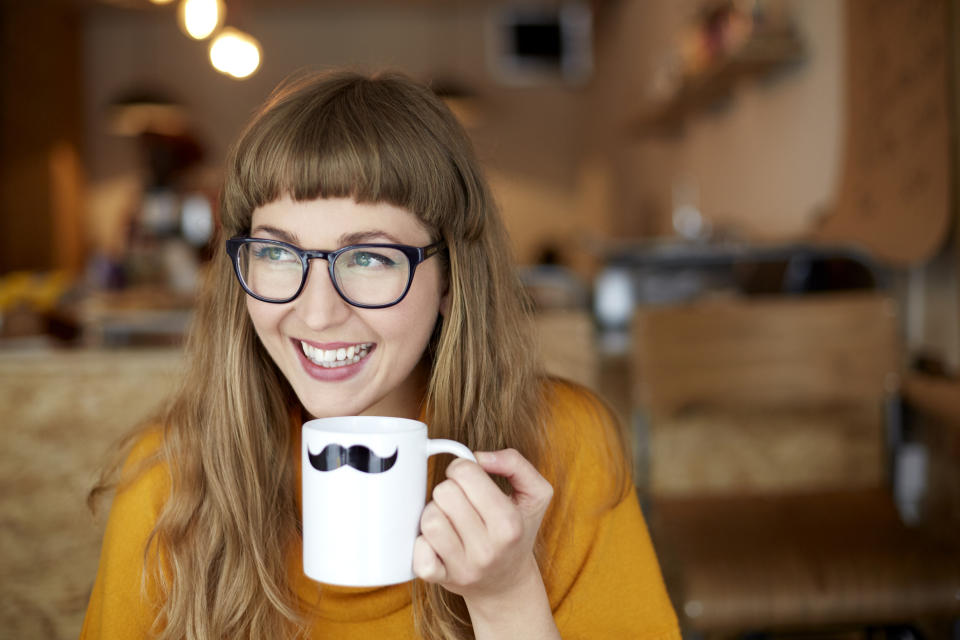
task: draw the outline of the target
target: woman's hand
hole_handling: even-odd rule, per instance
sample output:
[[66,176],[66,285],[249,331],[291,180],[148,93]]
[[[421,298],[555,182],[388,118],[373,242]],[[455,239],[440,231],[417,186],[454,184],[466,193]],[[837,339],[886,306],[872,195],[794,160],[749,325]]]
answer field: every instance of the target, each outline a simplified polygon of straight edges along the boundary
[[[462,459],[451,462],[446,471],[447,479],[436,486],[421,518],[421,534],[416,540],[413,565],[415,574],[426,581],[436,583],[464,597],[479,638],[478,618],[497,618],[505,623],[511,610],[526,616],[529,622],[548,625],[555,632],[545,591],[533,550],[539,526],[553,494],[553,488],[524,457],[512,448],[494,452],[476,453],[478,464]],[[506,477],[514,489],[511,496],[505,495],[487,473]]]

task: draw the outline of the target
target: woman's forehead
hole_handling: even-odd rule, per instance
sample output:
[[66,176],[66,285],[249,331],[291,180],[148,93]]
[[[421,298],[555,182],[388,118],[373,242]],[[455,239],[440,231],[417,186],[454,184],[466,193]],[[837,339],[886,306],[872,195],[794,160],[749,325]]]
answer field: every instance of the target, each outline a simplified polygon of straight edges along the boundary
[[286,196],[255,209],[252,215],[250,233],[259,237],[264,235],[291,242],[305,248],[324,248],[369,242],[382,242],[417,245],[428,243],[432,240],[430,231],[418,217],[405,208],[385,202],[358,202],[351,198],[321,198],[299,201]]

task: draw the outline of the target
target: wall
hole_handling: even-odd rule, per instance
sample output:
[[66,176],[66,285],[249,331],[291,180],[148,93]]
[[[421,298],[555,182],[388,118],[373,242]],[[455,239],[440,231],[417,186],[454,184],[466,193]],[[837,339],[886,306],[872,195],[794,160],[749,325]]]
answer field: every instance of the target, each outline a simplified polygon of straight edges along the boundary
[[0,8],[0,274],[14,270],[78,269],[82,258],[77,236],[81,176],[78,158],[82,135],[78,104],[82,90],[78,65],[79,35],[79,17],[73,8],[53,5],[40,7],[32,3],[1,3]]
[[595,108],[599,115],[593,138],[610,147],[616,207],[614,227],[627,235],[669,234],[673,187],[683,181],[698,187],[700,209],[716,226],[730,228],[751,238],[768,239],[793,238],[806,232],[833,196],[840,161],[843,126],[842,63],[843,3],[827,0],[788,0],[768,3],[772,8],[779,6],[793,16],[809,52],[806,63],[772,81],[740,86],[728,108],[701,114],[687,120],[683,134],[674,138],[630,136],[631,126],[651,103],[658,72],[675,57],[678,35],[702,3],[696,0],[680,0],[669,3],[624,2],[601,26],[599,62],[602,73],[598,76]]
[[[504,213],[519,258],[529,263],[545,243],[561,244],[584,272],[609,240],[671,234],[672,187],[683,180],[698,187],[700,209],[719,227],[729,227],[755,240],[792,239],[806,234],[835,195],[844,137],[843,53],[844,3],[827,0],[780,0],[769,5],[784,7],[796,20],[810,52],[806,64],[773,82],[741,87],[729,108],[690,119],[681,138],[645,138],[632,134],[631,126],[650,103],[650,86],[675,49],[677,34],[701,4],[700,0],[634,1],[596,3],[596,68],[593,80],[580,89],[549,85],[515,89],[498,84],[486,65],[485,32],[494,3],[327,4],[252,8],[239,16],[240,25],[260,38],[265,50],[264,66],[255,77],[239,83],[214,72],[206,61],[205,44],[188,41],[176,28],[171,8],[132,11],[106,7],[89,12],[85,27],[85,51],[87,164],[94,187],[94,201],[117,182],[127,186],[121,201],[137,189],[129,178],[139,162],[133,141],[106,134],[103,119],[106,104],[121,93],[142,85],[159,87],[188,106],[208,151],[207,163],[215,180],[227,145],[262,98],[291,70],[344,65],[399,68],[423,79],[453,77],[476,90],[480,119],[471,131]],[[125,216],[115,202],[94,212],[102,220]]]
[[520,259],[531,261],[543,240],[544,230],[569,237],[578,226],[578,209],[571,204],[581,143],[580,128],[583,90],[551,84],[523,88],[501,86],[487,69],[485,41],[491,6],[480,3],[450,5],[442,3],[365,6],[331,3],[321,6],[258,7],[240,15],[240,26],[257,37],[264,48],[264,63],[255,77],[239,82],[216,73],[207,62],[205,44],[190,41],[176,29],[172,8],[134,11],[103,7],[89,13],[85,27],[85,50],[87,162],[93,187],[94,217],[115,221],[126,215],[120,210],[135,189],[129,177],[141,165],[133,140],[109,135],[105,129],[104,112],[110,101],[138,86],[156,88],[186,105],[207,151],[207,163],[215,180],[228,145],[255,107],[284,76],[296,69],[347,66],[370,69],[397,68],[423,80],[453,78],[476,91],[480,120],[471,130],[480,156],[487,167]]
[[[875,16],[882,29],[869,22],[846,22],[856,5],[832,0],[769,0],[768,6],[781,7],[794,17],[810,53],[805,65],[770,82],[741,86],[728,108],[708,111],[688,120],[681,136],[646,137],[629,134],[632,126],[651,103],[659,69],[670,63],[680,32],[702,3],[695,0],[669,2],[625,2],[616,4],[599,26],[598,74],[590,108],[598,114],[591,130],[591,153],[609,177],[609,224],[615,238],[671,234],[672,187],[687,180],[699,187],[699,209],[717,226],[758,241],[797,240],[810,235],[819,226],[819,213],[837,208],[842,189],[841,174],[846,156],[856,165],[859,157],[844,147],[854,129],[868,142],[880,137],[884,125],[911,142],[884,158],[886,165],[920,156],[918,163],[942,168],[941,154],[928,153],[910,119],[878,109],[858,111],[850,99],[854,90],[880,93],[891,78],[864,77],[856,88],[845,85],[849,26],[862,32],[874,27],[875,40],[897,43],[916,32],[914,24],[938,26],[936,16],[943,4],[928,1],[861,4],[859,14]],[[957,84],[953,82],[952,142],[952,238],[939,241],[946,246],[895,260],[881,254],[898,271],[894,283],[901,310],[907,353],[937,359],[951,371],[960,370],[960,296],[957,277],[958,200]],[[886,101],[909,103],[908,116],[931,100],[929,84],[936,87],[942,60],[927,60],[922,86],[908,83],[914,93],[902,92]],[[918,205],[888,212],[901,227],[919,236],[942,211]],[[863,242],[859,236],[880,226],[878,211],[871,227],[866,218],[854,221],[831,241]],[[911,45],[909,57],[893,44],[897,65],[887,64],[895,82],[903,72],[905,58],[920,59],[926,49]],[[889,185],[871,173],[859,185],[876,198],[885,199]],[[943,26],[952,37],[952,78],[959,67],[957,29]],[[887,234],[888,245],[906,246],[905,232]],[[950,3],[954,28],[960,18],[957,0]],[[847,122],[848,111],[865,117]]]

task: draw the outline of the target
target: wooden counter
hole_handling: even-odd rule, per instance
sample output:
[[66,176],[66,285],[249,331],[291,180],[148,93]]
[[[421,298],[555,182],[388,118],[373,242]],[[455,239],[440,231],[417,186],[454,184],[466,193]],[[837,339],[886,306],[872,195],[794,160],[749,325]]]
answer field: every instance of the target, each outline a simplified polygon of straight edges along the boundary
[[173,387],[182,356],[179,350],[66,351],[43,349],[0,353],[0,404],[3,408],[4,447],[0,448],[0,569],[0,627],[12,638],[72,639],[78,637],[95,573],[107,504],[103,505],[100,516],[95,519],[85,507],[86,494],[110,444],[131,426],[145,417]]

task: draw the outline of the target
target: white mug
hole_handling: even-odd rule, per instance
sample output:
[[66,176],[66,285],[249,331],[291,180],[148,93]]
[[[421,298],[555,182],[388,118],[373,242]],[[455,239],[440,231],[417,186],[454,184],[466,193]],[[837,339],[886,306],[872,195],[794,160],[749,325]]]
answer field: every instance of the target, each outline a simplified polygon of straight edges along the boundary
[[427,458],[437,453],[448,453],[475,461],[473,454],[462,444],[449,440],[427,438],[427,425],[418,421],[394,417],[351,416],[314,419],[302,426],[302,509],[304,574],[317,581],[335,585],[362,587],[389,585],[413,580],[413,550],[426,497]]

